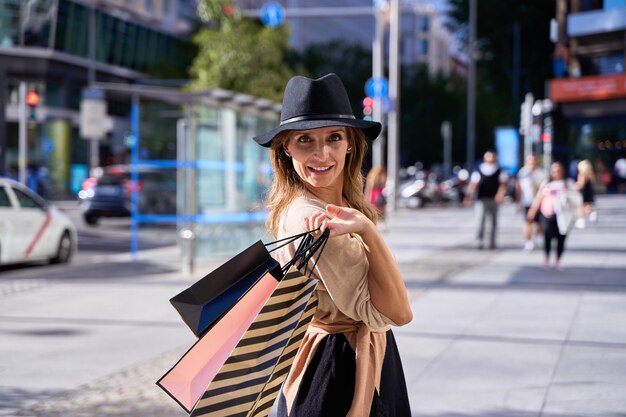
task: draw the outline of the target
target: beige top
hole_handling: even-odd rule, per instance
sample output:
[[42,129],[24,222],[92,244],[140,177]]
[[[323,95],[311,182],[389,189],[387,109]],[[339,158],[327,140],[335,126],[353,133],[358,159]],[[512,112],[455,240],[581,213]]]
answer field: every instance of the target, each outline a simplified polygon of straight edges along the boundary
[[[299,384],[308,364],[312,358],[319,343],[330,333],[343,333],[356,353],[356,361],[355,392],[349,416],[368,416],[375,388],[379,388],[381,371],[386,344],[386,332],[394,323],[375,308],[370,299],[368,280],[369,263],[366,256],[364,244],[360,236],[354,233],[329,238],[312,273],[319,281],[316,291],[319,300],[317,310],[302,343],[283,388],[289,412],[296,395]],[[325,211],[326,203],[314,197],[307,195],[295,199],[286,209],[279,224],[278,239],[295,235],[304,232],[304,219],[319,211]],[[291,260],[299,242],[299,240],[277,250],[276,258],[283,265]],[[317,258],[317,254],[309,264],[313,264]]]

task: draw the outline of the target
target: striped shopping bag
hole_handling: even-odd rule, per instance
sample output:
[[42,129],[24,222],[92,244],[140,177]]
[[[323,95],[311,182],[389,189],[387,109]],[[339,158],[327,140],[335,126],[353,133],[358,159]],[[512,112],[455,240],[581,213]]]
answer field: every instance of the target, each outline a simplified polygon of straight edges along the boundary
[[291,266],[267,303],[239,342],[230,356],[209,385],[191,413],[191,417],[217,417],[236,416],[247,417],[268,415],[288,372],[317,306],[317,299],[315,292],[317,281],[299,270],[295,266]]

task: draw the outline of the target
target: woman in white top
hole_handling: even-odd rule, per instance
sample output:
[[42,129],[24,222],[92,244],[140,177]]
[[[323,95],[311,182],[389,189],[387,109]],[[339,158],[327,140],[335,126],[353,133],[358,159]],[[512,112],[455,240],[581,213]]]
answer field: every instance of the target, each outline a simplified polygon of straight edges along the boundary
[[559,162],[554,162],[551,166],[549,180],[541,186],[533,203],[528,212],[528,220],[532,221],[538,212],[542,220],[544,232],[544,249],[545,255],[544,266],[547,270],[550,265],[549,261],[551,250],[552,239],[556,239],[557,243],[555,267],[561,271],[561,258],[565,249],[565,241],[568,229],[572,218],[571,207],[568,206],[574,193],[579,194],[573,182],[565,177],[565,170],[563,165]]

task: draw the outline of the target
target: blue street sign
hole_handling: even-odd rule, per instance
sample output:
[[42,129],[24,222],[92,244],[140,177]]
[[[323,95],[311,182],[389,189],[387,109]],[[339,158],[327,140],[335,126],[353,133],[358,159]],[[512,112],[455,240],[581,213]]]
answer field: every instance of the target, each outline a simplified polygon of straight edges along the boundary
[[383,77],[379,77],[373,78],[368,79],[365,85],[365,91],[368,96],[378,99],[380,99],[388,96],[389,88],[387,79]]
[[271,27],[275,27],[279,26],[283,23],[285,14],[284,9],[281,4],[274,2],[268,2],[262,6],[261,10],[261,14],[262,22],[266,25]]

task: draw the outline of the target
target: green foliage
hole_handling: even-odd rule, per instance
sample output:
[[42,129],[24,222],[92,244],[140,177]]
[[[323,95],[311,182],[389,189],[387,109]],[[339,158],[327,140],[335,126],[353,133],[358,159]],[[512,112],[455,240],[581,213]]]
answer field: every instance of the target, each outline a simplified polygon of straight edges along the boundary
[[[477,0],[477,40],[479,52],[477,58],[477,103],[476,107],[477,155],[484,149],[493,145],[493,128],[499,125],[517,125],[519,121],[519,106],[526,92],[532,92],[537,99],[546,96],[545,81],[551,77],[551,57],[553,46],[549,40],[549,21],[555,14],[555,2],[542,0]],[[450,29],[459,34],[463,42],[467,46],[468,26],[469,0],[449,0]],[[515,25],[519,28],[520,43],[519,66],[519,88],[515,90],[514,45]]]
[[[453,133],[453,156],[456,161],[462,161],[465,156],[465,81],[439,75],[434,77],[430,75],[426,66],[418,65],[410,67],[404,67],[401,76],[401,113],[400,140],[401,162],[405,166],[421,161],[428,166],[433,163],[442,161],[442,141],[440,133],[441,123],[445,120],[451,120]],[[342,79],[352,102],[354,113],[358,118],[362,116],[362,101],[365,96],[364,85],[372,75],[372,52],[358,45],[346,43],[342,41],[333,41],[327,43],[312,45],[299,54],[294,53],[290,57],[291,65],[304,75],[318,77],[331,72],[337,73]]]
[[367,80],[372,74],[372,56],[370,51],[358,45],[336,40],[325,43],[311,45],[300,53],[292,53],[289,60],[292,66],[297,69],[299,74],[310,77],[317,78],[334,71],[342,79],[350,98],[355,115],[359,115],[362,111],[361,102],[365,95],[364,86]]
[[427,167],[433,163],[440,163],[443,159],[443,143],[440,131],[442,121],[449,120],[452,126],[452,139],[453,161],[460,162],[464,160],[465,154],[465,133],[466,129],[465,96],[464,91],[458,88],[459,80],[441,75],[431,76],[426,65],[420,64],[413,67],[405,67],[402,74],[400,143],[401,155],[401,162],[403,166],[411,165],[418,161],[423,162]]
[[284,26],[276,29],[263,26],[259,22],[247,19],[238,19],[234,18],[225,23],[224,18],[218,28],[203,28],[194,36],[193,41],[198,47],[198,54],[194,60],[190,71],[193,80],[189,88],[194,91],[210,88],[221,88],[281,102],[285,83],[293,76],[293,72],[285,62],[284,55],[288,48],[288,28]]

